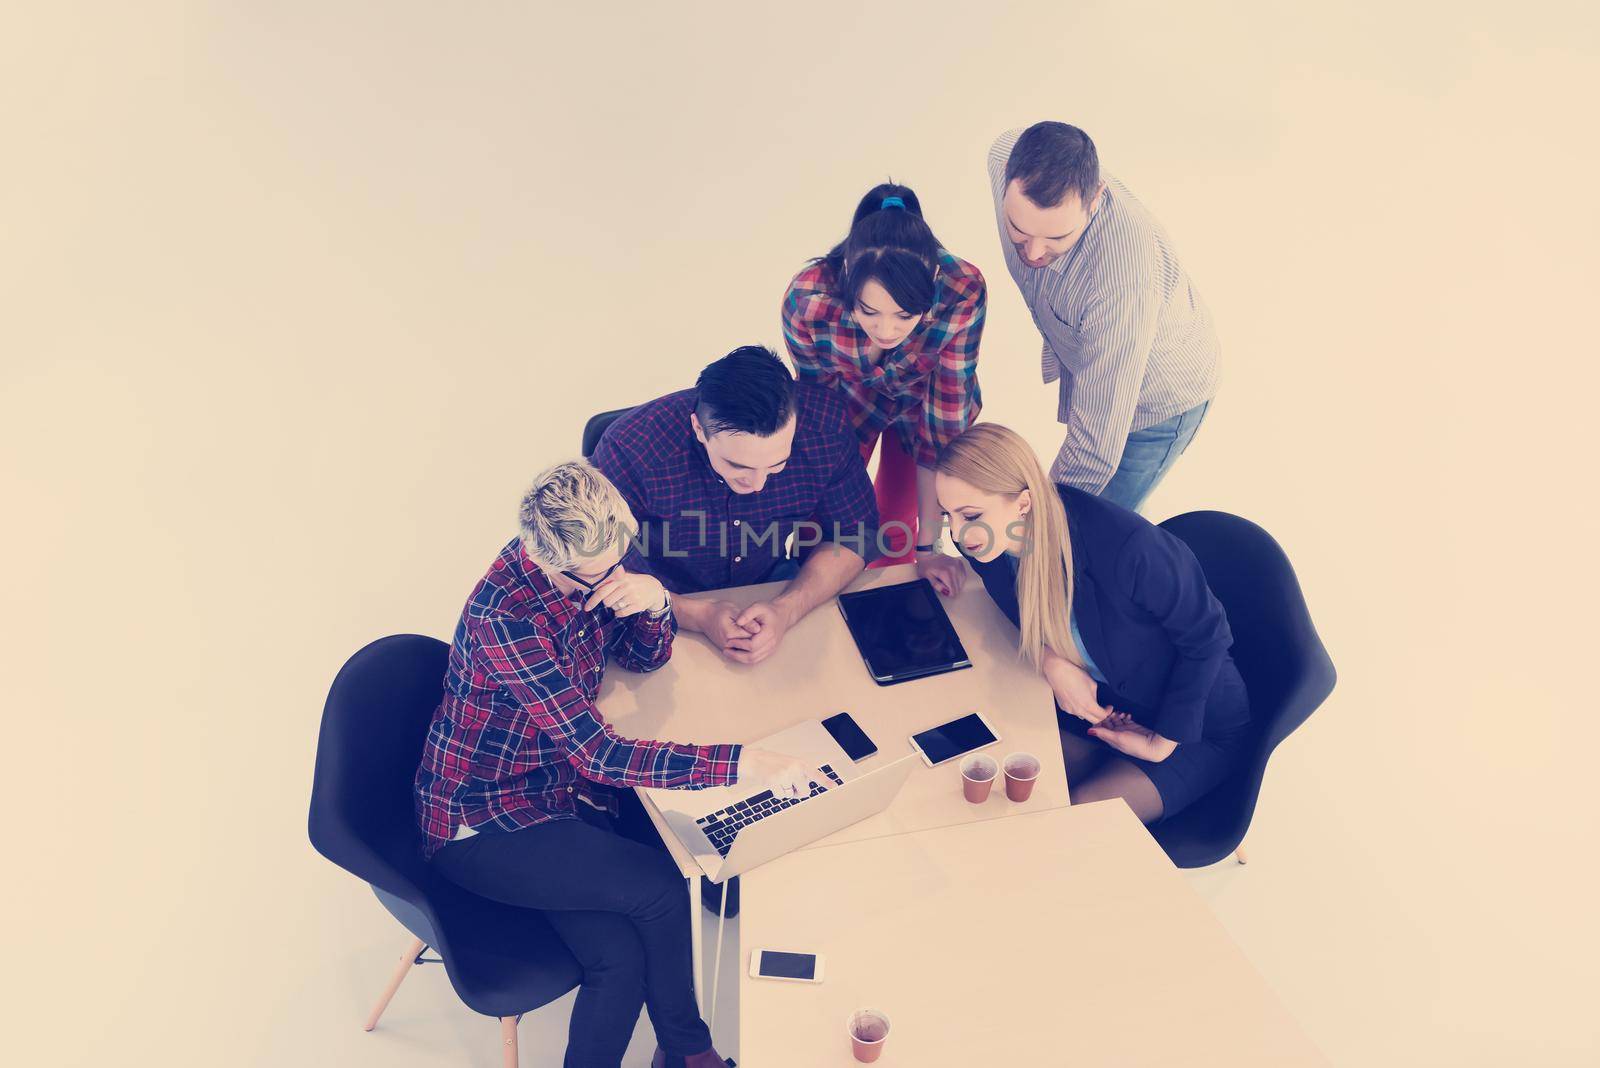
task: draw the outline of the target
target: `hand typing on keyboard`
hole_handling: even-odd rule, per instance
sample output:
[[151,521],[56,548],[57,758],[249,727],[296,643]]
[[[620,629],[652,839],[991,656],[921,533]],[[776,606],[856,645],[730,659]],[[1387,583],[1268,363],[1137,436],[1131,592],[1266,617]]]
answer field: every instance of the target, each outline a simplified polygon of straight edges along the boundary
[[736,781],[742,786],[765,786],[778,798],[791,798],[807,796],[814,784],[822,779],[820,772],[806,762],[790,755],[754,747],[744,747],[741,752]]
[[821,781],[811,783],[806,793],[796,796],[778,797],[769,789],[700,818],[697,823],[720,855],[727,857],[740,830],[759,820],[799,804],[826,791],[832,786],[843,785],[842,780],[830,765],[824,764],[816,773]]

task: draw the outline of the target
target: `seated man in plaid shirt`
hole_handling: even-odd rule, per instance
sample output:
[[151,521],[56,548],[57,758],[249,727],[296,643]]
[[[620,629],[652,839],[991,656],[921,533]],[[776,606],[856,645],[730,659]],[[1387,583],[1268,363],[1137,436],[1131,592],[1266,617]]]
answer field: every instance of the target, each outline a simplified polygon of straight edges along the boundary
[[[695,593],[792,577],[777,596],[744,609],[715,596],[678,598],[674,605],[681,626],[705,634],[729,659],[752,665],[773,654],[789,628],[819,605],[833,599],[879,552],[877,503],[846,405],[833,391],[796,382],[785,364],[765,346],[743,346],[709,365],[694,387],[648,402],[610,425],[592,459],[622,493],[640,524],[640,548],[652,571],[672,593]],[[798,568],[784,555],[791,533],[802,556]]]

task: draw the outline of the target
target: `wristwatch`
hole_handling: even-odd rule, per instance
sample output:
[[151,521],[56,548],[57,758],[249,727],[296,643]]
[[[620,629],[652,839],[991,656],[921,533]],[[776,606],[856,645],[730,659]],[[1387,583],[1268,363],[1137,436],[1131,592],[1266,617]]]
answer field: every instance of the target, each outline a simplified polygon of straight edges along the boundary
[[659,619],[666,615],[671,609],[671,597],[670,592],[663,586],[663,594],[664,600],[663,604],[659,609],[651,610],[646,613],[649,619]]

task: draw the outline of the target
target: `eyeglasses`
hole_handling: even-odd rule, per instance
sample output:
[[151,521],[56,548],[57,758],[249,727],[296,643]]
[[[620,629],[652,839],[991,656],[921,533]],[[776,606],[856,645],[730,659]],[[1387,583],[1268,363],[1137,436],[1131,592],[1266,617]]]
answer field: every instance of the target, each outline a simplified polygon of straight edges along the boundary
[[622,560],[620,559],[612,565],[602,574],[597,578],[592,580],[584,578],[570,570],[562,570],[560,573],[567,578],[591,591],[601,584],[622,565]]

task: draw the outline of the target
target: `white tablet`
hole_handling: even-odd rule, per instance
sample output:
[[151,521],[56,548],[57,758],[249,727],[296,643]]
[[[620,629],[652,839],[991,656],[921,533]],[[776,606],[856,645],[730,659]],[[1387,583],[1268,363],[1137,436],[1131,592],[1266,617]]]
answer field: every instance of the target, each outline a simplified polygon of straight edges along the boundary
[[929,767],[935,767],[966,754],[993,744],[999,740],[999,735],[980,713],[974,712],[967,715],[913,735],[910,739],[911,744]]

